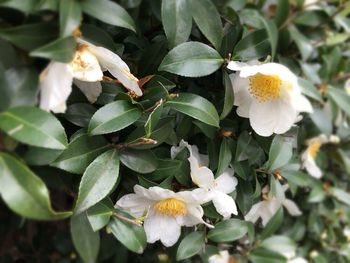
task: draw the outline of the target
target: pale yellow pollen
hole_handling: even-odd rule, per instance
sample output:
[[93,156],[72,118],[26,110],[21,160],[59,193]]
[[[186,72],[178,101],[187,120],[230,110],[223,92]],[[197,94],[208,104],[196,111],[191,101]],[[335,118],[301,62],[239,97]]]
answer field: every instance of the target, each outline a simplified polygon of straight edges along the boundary
[[309,155],[314,159],[316,158],[317,154],[318,153],[321,146],[322,145],[321,142],[317,141],[313,142],[311,142],[310,145],[309,145],[307,150]]
[[157,202],[154,206],[155,211],[160,214],[169,216],[173,216],[173,217],[187,214],[187,211],[185,203],[181,200],[174,198],[169,198]]
[[249,86],[250,84],[249,90],[252,95],[261,102],[265,102],[277,99],[280,97],[281,93],[281,86],[282,82],[280,78],[278,76],[274,75],[266,75],[259,73],[258,73],[253,76],[249,77]]
[[70,65],[74,71],[81,71],[87,69],[93,65],[93,64],[98,63],[96,57],[88,51],[88,49],[86,45],[80,45],[77,49],[74,56],[73,60],[70,63]]

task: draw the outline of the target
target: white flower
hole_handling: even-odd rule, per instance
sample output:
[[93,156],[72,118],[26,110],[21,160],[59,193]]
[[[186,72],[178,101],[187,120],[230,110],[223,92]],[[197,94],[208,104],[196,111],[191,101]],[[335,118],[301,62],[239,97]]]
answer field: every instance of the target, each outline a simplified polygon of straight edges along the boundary
[[[261,217],[263,226],[265,226],[276,213],[282,205],[286,208],[290,215],[294,216],[298,216],[302,214],[302,213],[295,203],[291,200],[284,197],[275,197],[270,195],[270,193],[264,196],[265,200],[259,202],[253,205],[250,210],[245,216],[245,221],[250,221],[254,223]],[[266,191],[267,187],[263,188],[263,192]],[[284,191],[286,191],[287,187],[284,187]]]
[[229,254],[227,250],[222,250],[224,251],[220,251],[219,254],[215,254],[213,255],[208,258],[209,263],[228,263],[232,262],[232,258]]
[[226,66],[230,69],[238,72],[230,75],[234,91],[234,105],[238,106],[237,110],[237,114],[242,117],[249,118],[252,127],[256,133],[262,136],[269,136],[274,133],[278,134],[282,134],[288,131],[297,120],[300,112],[312,112],[312,107],[310,103],[301,93],[297,78],[287,67],[277,63],[272,63],[258,64],[257,60],[246,63],[232,61]]
[[73,80],[75,85],[83,92],[91,103],[94,103],[102,90],[101,81],[103,77],[103,71],[107,70],[116,78],[128,89],[135,93],[137,96],[141,96],[142,92],[138,85],[138,79],[131,74],[127,65],[119,56],[105,48],[96,46],[79,38],[77,40],[79,45],[76,51],[73,59],[70,63],[50,62],[40,76],[40,82],[39,86],[41,91],[40,108],[57,113],[65,112],[66,108],[66,101],[71,93]]
[[145,211],[148,211],[144,222],[144,227],[147,238],[147,242],[153,243],[159,240],[167,247],[174,245],[177,241],[181,233],[181,226],[194,226],[198,224],[205,224],[210,227],[213,227],[205,223],[202,218],[204,213],[200,204],[204,203],[203,198],[203,192],[199,189],[191,191],[183,191],[175,193],[175,192],[155,186],[148,189],[135,184],[134,189],[135,194],[127,194],[117,201],[116,206],[128,212],[136,218],[141,217]]
[[317,167],[316,160],[315,162],[318,153],[322,145],[328,142],[329,140],[326,135],[322,134],[309,140],[307,142],[308,147],[307,148],[303,153],[301,157],[302,159],[302,165],[310,175],[316,178],[320,178],[322,176],[322,172],[318,166]]
[[206,192],[208,193],[208,201],[212,201],[218,213],[224,217],[224,219],[230,218],[231,214],[237,215],[238,213],[236,205],[234,200],[231,196],[227,195],[235,190],[237,183],[237,179],[233,176],[234,172],[233,168],[228,168],[219,176],[215,179],[213,172],[207,167],[208,163],[208,157],[199,153],[197,146],[192,145],[192,146],[183,140],[179,143],[179,147],[171,147],[171,157],[174,158],[181,151],[186,147],[190,154],[188,160],[190,164],[191,172],[191,178],[194,183]]

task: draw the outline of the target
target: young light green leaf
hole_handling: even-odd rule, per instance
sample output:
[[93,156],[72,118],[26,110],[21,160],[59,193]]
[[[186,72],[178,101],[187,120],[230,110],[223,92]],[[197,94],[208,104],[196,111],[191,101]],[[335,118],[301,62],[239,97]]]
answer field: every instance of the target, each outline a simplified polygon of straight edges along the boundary
[[169,46],[172,48],[182,43],[187,41],[191,32],[192,24],[192,19],[190,11],[190,7],[187,0],[163,0],[162,2],[161,11],[163,27],[169,43]]
[[144,250],[147,244],[146,237],[146,235],[143,228],[139,226],[133,225],[129,223],[123,221],[117,218],[112,218],[114,219],[110,222],[109,227],[111,230],[114,236],[126,247],[130,250],[134,252],[139,254],[143,253]]
[[123,151],[122,150],[120,157],[121,162],[130,169],[139,173],[148,173],[152,172],[156,170],[158,166],[158,162],[156,157],[151,150],[140,150],[128,149]]
[[47,188],[43,181],[38,177],[26,166],[15,158],[8,154],[4,153],[0,153],[0,195],[9,208],[21,216],[32,219],[41,220],[55,220],[68,217],[73,213],[69,212],[57,212],[53,211],[50,202],[49,193]]
[[59,62],[66,63],[70,62],[73,58],[76,48],[76,42],[74,37],[73,36],[69,36],[67,37],[61,38],[49,43],[44,46],[42,46],[30,52],[30,56],[37,57],[45,58],[51,60],[57,61]]
[[232,83],[228,73],[225,70],[223,73],[223,78],[225,90],[224,104],[223,109],[221,113],[220,118],[221,120],[225,118],[231,111],[234,105],[234,93]]
[[200,251],[204,246],[205,245],[204,241],[204,233],[202,232],[193,232],[189,234],[181,241],[177,250],[176,259],[178,261],[186,259],[191,257],[195,255],[200,252]]
[[83,0],[81,4],[83,11],[89,15],[105,23],[129,29],[136,32],[135,25],[133,20],[126,10],[118,4],[109,0],[102,0],[98,1],[92,0]]
[[67,145],[67,138],[64,129],[59,121],[54,116],[47,112],[35,107],[25,106],[19,106],[21,107],[11,108],[10,110],[0,113],[0,129],[7,133],[11,137],[21,142],[34,146],[53,149],[65,149]]
[[213,104],[206,99],[198,95],[189,93],[180,93],[177,97],[173,99],[166,102],[165,105],[166,106],[185,114],[201,121],[207,124],[215,127],[219,127],[219,117],[216,109]]
[[221,20],[220,15],[216,7],[211,0],[203,0],[199,1],[195,0],[190,0],[191,6],[191,10],[194,20],[201,31],[212,44],[218,51],[220,49],[223,33]]
[[71,35],[79,26],[81,22],[82,18],[82,12],[81,7],[79,2],[75,0],[60,0],[59,3],[59,12],[60,32],[60,36],[63,37]]
[[248,228],[246,222],[241,220],[235,219],[230,219],[228,220],[222,221],[215,225],[215,228],[210,230],[208,233],[207,237],[212,241],[217,242],[228,242],[237,240],[241,238],[248,232]]
[[65,170],[72,173],[81,174],[85,171],[86,168],[94,159],[108,148],[107,142],[104,138],[99,136],[91,137],[86,134],[83,134],[70,142],[66,150],[64,150],[60,156],[51,165],[58,168]]
[[274,170],[279,168],[283,166],[288,163],[292,156],[292,143],[288,141],[283,137],[279,135],[276,135],[272,142],[269,153],[269,158],[267,164],[268,169],[270,170]]
[[115,186],[117,182],[119,174],[119,154],[115,148],[106,152],[99,156],[89,165],[84,173],[80,183],[78,196],[77,201],[75,207],[75,213],[80,213],[86,210],[100,201],[106,197]]
[[199,77],[209,75],[218,69],[223,64],[224,60],[217,51],[210,47],[202,43],[196,42],[187,42],[181,44],[177,46],[168,53],[164,58],[158,70],[162,71],[166,71],[172,73],[182,76],[191,77]]
[[99,232],[94,232],[88,220],[86,213],[81,213],[83,214],[76,215],[72,217],[70,222],[71,226],[71,234],[74,246],[82,259],[86,263],[92,263],[96,262],[100,246],[100,241]]
[[120,100],[108,104],[99,109],[92,117],[88,128],[91,135],[105,134],[114,132],[122,129],[130,125],[136,121],[141,116],[141,112],[138,107],[131,104],[128,101]]

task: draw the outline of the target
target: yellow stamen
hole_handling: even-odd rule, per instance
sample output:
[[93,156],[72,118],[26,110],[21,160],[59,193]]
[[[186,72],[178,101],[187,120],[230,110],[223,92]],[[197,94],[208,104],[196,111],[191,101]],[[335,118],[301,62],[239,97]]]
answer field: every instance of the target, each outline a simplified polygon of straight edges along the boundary
[[252,76],[249,78],[250,86],[249,90],[251,94],[261,102],[265,102],[277,99],[280,97],[282,80],[278,76],[274,75],[266,75],[258,73],[256,75]]
[[174,198],[169,198],[157,202],[154,206],[154,209],[160,214],[169,216],[173,216],[173,217],[181,215],[186,215],[187,213],[187,211],[186,206],[184,202],[178,199]]
[[321,146],[322,145],[321,142],[317,141],[313,142],[312,141],[310,145],[309,145],[307,150],[309,155],[314,159],[316,158],[317,154],[318,153]]

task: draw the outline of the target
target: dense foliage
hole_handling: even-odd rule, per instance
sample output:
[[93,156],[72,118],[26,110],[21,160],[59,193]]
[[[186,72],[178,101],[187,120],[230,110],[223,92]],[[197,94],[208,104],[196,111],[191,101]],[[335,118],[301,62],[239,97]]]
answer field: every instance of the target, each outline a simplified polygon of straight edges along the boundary
[[350,126],[350,43],[350,1],[251,0],[0,0],[0,262],[175,262],[251,262],[255,263],[310,262],[350,262]]

